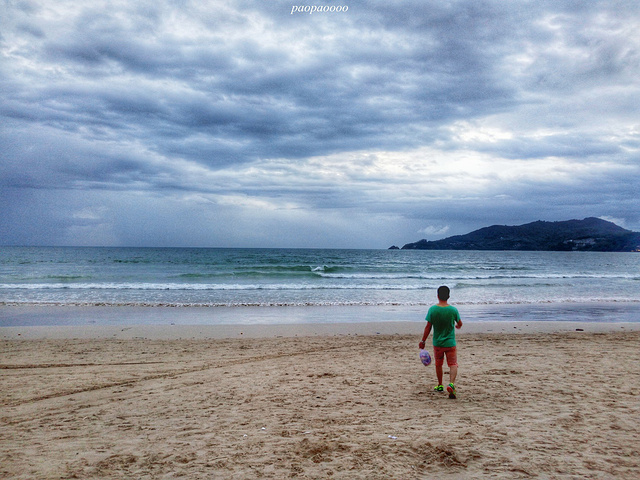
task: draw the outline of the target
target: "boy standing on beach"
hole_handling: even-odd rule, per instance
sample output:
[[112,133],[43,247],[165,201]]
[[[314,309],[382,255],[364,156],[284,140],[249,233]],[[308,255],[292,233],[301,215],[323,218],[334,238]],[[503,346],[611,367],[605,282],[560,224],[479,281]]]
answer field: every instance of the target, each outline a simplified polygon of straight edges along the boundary
[[419,344],[419,348],[424,349],[426,341],[432,329],[434,333],[433,340],[436,373],[438,381],[438,385],[433,389],[436,391],[445,391],[442,384],[443,378],[443,365],[445,355],[450,369],[450,382],[446,389],[449,393],[449,398],[456,399],[456,394],[455,381],[458,369],[455,333],[454,326],[458,329],[462,328],[462,323],[458,310],[447,302],[450,295],[450,289],[446,286],[442,286],[437,289],[438,300],[438,304],[432,306],[428,311],[426,318],[427,324],[424,330],[422,341]]

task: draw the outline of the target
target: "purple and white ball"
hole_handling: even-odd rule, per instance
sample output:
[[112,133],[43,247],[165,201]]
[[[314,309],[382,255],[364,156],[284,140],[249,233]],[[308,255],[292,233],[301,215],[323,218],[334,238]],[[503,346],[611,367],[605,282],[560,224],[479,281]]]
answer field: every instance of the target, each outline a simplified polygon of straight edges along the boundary
[[431,357],[428,351],[421,348],[420,353],[420,359],[423,364],[423,365],[428,366],[431,364]]

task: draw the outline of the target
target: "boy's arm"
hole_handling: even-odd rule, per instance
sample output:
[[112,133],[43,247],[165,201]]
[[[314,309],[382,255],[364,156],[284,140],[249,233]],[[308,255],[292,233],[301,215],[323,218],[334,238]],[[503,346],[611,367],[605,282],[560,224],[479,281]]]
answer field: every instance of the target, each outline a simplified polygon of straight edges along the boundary
[[419,348],[422,349],[425,347],[425,343],[431,331],[432,326],[430,322],[427,322],[427,324],[425,327],[422,340],[419,344]]
[[458,319],[456,325],[454,326],[458,329],[460,329],[461,328],[463,324],[461,320],[462,319]]

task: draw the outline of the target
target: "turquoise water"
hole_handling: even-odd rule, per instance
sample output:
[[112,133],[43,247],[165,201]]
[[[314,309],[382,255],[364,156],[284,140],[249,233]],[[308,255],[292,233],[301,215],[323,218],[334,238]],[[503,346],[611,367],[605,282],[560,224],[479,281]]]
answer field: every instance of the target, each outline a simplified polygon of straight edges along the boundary
[[437,286],[445,284],[452,288],[452,302],[460,305],[542,304],[597,302],[640,302],[640,254],[584,252],[519,252],[273,249],[253,249],[0,247],[0,305],[40,305],[93,306],[104,305],[149,306],[230,306],[427,305],[433,303]]

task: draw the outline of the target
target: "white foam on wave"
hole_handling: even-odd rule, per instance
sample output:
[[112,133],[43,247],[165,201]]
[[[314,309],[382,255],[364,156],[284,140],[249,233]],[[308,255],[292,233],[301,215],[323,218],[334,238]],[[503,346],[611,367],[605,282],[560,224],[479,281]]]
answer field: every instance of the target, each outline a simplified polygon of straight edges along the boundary
[[[293,301],[235,302],[152,302],[148,301],[134,302],[108,301],[71,301],[67,302],[55,301],[0,301],[0,306],[41,306],[64,307],[163,307],[182,308],[231,307],[318,307],[349,306],[393,306],[398,307],[429,306],[434,303],[427,301],[419,302],[371,301],[312,301],[304,302]],[[588,299],[580,298],[561,298],[563,299],[525,301],[511,300],[469,301],[455,302],[455,306],[523,305],[568,305],[591,304],[595,305],[618,304],[639,304],[640,300],[635,299],[601,298]]]
[[434,285],[417,284],[413,285],[387,284],[304,284],[235,284],[161,283],[78,283],[74,284],[64,283],[53,283],[49,284],[0,284],[0,289],[15,290],[127,290],[156,291],[170,290],[183,291],[223,290],[234,291],[271,290],[343,290],[421,290],[434,287]]
[[616,274],[589,274],[585,273],[575,274],[558,273],[520,274],[495,274],[479,275],[475,274],[465,275],[441,273],[427,274],[429,273],[379,273],[322,273],[318,275],[323,278],[340,279],[352,279],[356,280],[375,279],[395,279],[399,280],[406,279],[438,280],[449,281],[472,280],[488,280],[503,279],[507,280],[518,279],[610,279],[633,280],[640,280],[640,276],[636,275]]

